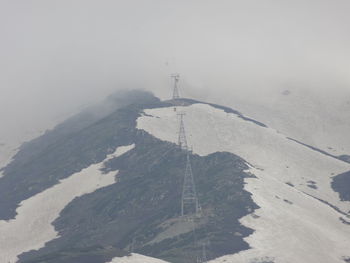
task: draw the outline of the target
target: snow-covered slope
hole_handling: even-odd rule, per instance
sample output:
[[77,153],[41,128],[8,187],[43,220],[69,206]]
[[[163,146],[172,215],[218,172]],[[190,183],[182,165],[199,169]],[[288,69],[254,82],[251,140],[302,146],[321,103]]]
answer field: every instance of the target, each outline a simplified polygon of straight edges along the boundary
[[128,146],[118,147],[115,152],[107,156],[105,160],[100,163],[94,164],[73,175],[61,181],[56,185],[22,202],[17,210],[17,215],[15,219],[7,221],[0,221],[0,262],[17,262],[17,256],[24,252],[31,250],[36,250],[42,247],[49,241],[58,237],[58,234],[51,224],[59,215],[65,206],[75,198],[94,191],[98,189],[115,183],[115,178],[116,172],[111,172],[104,175],[100,169],[104,167],[104,163],[112,158],[117,157],[132,149],[134,145]]
[[243,113],[248,116],[258,120],[288,136],[307,144],[323,150],[335,155],[350,155],[350,141],[349,137],[350,125],[350,89],[338,89],[306,88],[290,86],[258,90],[253,94],[241,92],[234,90],[227,92],[226,96],[222,96],[222,93],[217,94],[213,93],[214,101],[219,104],[239,109]]
[[0,145],[0,179],[3,175],[3,174],[1,170],[7,166],[12,160],[13,158],[17,153],[19,149],[23,142],[27,141],[39,136],[43,133],[42,131],[38,131],[36,132],[32,131],[32,132],[23,133],[21,139],[17,137],[9,137],[1,136]]
[[166,261],[161,260],[149,257],[144,256],[139,254],[134,254],[134,253],[129,256],[124,257],[120,258],[115,258],[111,261],[107,263],[166,263]]
[[[16,147],[11,146],[4,143],[1,143],[0,146],[0,169],[6,166],[11,161],[13,157],[16,153],[17,152]],[[0,177],[2,177],[1,171],[0,173]]]
[[[61,118],[57,118],[49,121],[44,121],[41,123],[33,126],[36,128],[22,127],[20,123],[15,122],[15,126],[11,125],[7,126],[9,124],[6,122],[2,122],[0,132],[0,179],[2,176],[1,169],[6,167],[10,163],[14,157],[18,152],[20,148],[23,143],[28,142],[44,134],[46,130],[54,128],[54,126],[65,118],[67,116],[62,116]],[[4,115],[3,118],[4,119],[9,116]]]
[[[284,135],[273,129],[260,126],[253,122],[244,120],[238,116],[210,106],[205,104],[196,104],[186,107],[179,107],[178,111],[186,111],[186,126],[189,144],[193,146],[194,153],[204,156],[219,151],[231,152],[243,158],[252,166],[250,171],[257,177],[246,180],[246,190],[252,193],[254,200],[260,207],[254,215],[249,215],[240,222],[256,231],[246,239],[252,249],[218,259],[214,262],[250,262],[268,257],[276,263],[287,263],[297,262],[313,263],[344,262],[343,257],[350,257],[350,226],[340,220],[350,220],[346,215],[350,209],[350,202],[340,202],[338,194],[333,191],[331,187],[332,176],[350,170],[350,165],[346,163],[312,150],[289,139]],[[178,124],[176,112],[172,108],[148,109],[145,115],[138,119],[138,127],[165,141],[177,142],[177,136]]]

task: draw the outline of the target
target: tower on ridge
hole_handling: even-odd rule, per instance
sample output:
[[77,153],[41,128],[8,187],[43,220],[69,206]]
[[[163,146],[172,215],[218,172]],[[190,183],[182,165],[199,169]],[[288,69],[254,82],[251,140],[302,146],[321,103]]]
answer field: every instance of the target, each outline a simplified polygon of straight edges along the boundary
[[174,80],[173,94],[172,99],[175,100],[180,98],[179,93],[178,87],[178,83],[180,78],[180,75],[178,74],[172,74],[171,76]]

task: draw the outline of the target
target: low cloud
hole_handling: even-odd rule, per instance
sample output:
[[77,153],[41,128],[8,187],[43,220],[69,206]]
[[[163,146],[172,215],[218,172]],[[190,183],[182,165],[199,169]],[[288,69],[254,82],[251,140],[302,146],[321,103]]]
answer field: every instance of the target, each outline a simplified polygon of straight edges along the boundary
[[225,97],[226,100],[256,96],[300,88],[333,93],[337,91],[348,92],[350,84],[350,18],[348,14],[350,2],[346,0],[274,1],[242,0],[236,1],[192,0],[188,1],[152,0],[141,1],[131,0],[105,0],[101,1],[71,0],[30,0],[26,1],[1,1],[0,6],[0,31],[2,38],[0,45],[0,93],[0,117],[2,122],[0,136],[5,136],[26,130],[42,127],[99,100],[120,88],[147,88],[163,98],[169,97],[171,93],[171,81],[169,76],[173,71],[181,74],[181,91],[184,96],[205,99]]

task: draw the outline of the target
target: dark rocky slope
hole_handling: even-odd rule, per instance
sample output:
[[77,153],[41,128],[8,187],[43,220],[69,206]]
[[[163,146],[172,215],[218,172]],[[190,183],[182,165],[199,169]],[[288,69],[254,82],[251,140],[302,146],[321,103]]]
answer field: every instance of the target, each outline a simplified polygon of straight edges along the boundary
[[[54,185],[60,180],[94,163],[102,161],[106,155],[119,146],[135,143],[135,148],[129,152],[108,162],[105,169],[111,171],[119,170],[118,183],[112,185],[75,199],[63,210],[54,225],[60,236],[38,251],[31,251],[20,255],[20,262],[78,263],[93,259],[95,263],[105,262],[116,256],[122,256],[132,249],[136,252],[174,262],[194,262],[199,249],[198,244],[209,241],[207,248],[208,257],[212,258],[248,249],[248,244],[242,239],[253,232],[241,225],[238,220],[242,217],[254,211],[257,207],[253,202],[249,193],[244,190],[244,178],[251,175],[243,171],[248,168],[244,161],[239,157],[229,153],[216,153],[203,157],[191,155],[198,196],[202,209],[201,217],[192,222],[180,218],[180,203],[186,154],[173,144],[161,141],[146,133],[136,129],[136,120],[145,108],[171,106],[170,102],[161,102],[149,93],[137,93],[137,101],[131,100],[109,114],[98,119],[85,120],[70,130],[71,120],[24,146],[14,160],[5,170],[5,177],[1,179],[0,188],[1,197],[0,202],[2,220],[15,217],[15,210],[20,201],[24,200]],[[193,103],[196,101],[183,101],[183,103]],[[76,123],[81,120],[76,116]]]

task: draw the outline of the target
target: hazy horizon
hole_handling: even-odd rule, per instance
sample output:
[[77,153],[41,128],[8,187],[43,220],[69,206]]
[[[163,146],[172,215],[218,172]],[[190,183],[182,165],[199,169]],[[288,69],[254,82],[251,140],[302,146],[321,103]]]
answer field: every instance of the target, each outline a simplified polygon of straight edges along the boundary
[[16,135],[20,137],[23,130],[43,128],[103,98],[121,88],[138,88],[150,90],[162,98],[170,97],[171,91],[170,73],[177,72],[181,74],[181,93],[186,97],[218,101],[223,97],[227,101],[254,96],[259,97],[289,89],[302,89],[319,90],[326,95],[336,93],[349,94],[350,80],[350,18],[348,14],[350,2],[345,0],[273,1],[227,1],[199,0],[183,1],[158,0],[98,1],[69,0],[53,1],[34,0],[24,1],[2,1],[0,3],[0,30],[2,37],[0,44],[1,63],[0,95],[0,117],[2,122],[0,136]]

